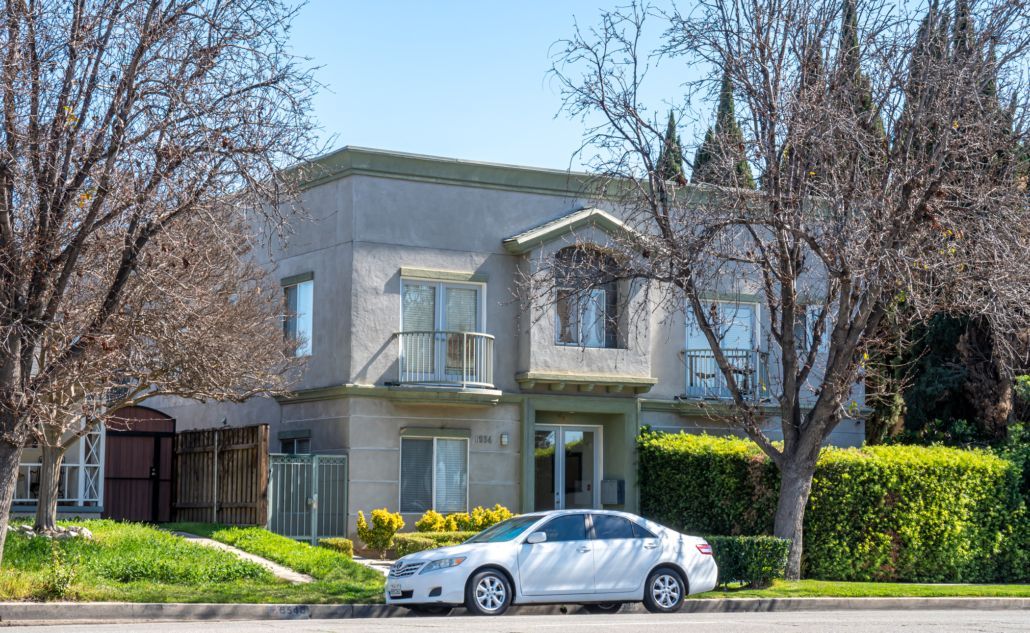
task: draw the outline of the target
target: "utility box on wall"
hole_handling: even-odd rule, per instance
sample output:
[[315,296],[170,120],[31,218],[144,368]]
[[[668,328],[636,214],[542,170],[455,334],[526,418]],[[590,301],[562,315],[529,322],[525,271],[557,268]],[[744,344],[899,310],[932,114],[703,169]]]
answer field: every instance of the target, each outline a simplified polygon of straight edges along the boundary
[[621,479],[606,479],[601,481],[601,501],[602,505],[624,505],[625,501],[625,481]]

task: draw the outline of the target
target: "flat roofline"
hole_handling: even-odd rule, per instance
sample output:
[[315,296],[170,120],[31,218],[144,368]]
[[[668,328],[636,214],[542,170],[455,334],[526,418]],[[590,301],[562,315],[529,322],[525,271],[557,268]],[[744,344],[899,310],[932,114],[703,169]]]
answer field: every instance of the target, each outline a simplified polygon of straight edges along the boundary
[[302,172],[302,187],[306,189],[354,175],[362,175],[409,180],[533,192],[549,195],[584,196],[597,195],[600,177],[583,172],[460,159],[354,146],[345,146],[329,152],[293,169]]

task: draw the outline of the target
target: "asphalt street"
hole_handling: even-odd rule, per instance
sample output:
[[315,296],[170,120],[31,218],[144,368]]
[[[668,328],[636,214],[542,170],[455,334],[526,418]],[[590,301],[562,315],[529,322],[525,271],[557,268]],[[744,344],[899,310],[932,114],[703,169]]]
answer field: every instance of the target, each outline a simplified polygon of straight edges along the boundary
[[939,632],[978,632],[991,633],[1030,632],[1030,611],[919,610],[873,611],[848,611],[650,615],[646,614],[624,614],[604,616],[578,615],[547,615],[510,616],[494,618],[455,616],[444,618],[424,618],[410,617],[375,619],[154,623],[36,626],[16,628],[18,632],[63,633],[138,632],[143,633],[260,633],[281,631],[291,633],[367,633],[439,631],[443,633],[520,633],[527,632],[570,633],[588,632],[663,633],[683,632],[742,633],[746,631],[806,633],[845,632],[881,633],[934,631]]

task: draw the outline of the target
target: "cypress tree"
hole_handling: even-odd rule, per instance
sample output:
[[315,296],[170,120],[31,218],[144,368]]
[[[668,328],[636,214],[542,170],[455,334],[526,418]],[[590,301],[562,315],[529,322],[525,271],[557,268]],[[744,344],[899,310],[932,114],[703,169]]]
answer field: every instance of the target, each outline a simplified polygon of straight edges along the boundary
[[686,180],[683,169],[683,158],[682,147],[673,113],[670,110],[667,129],[663,139],[663,145],[657,162],[656,169],[661,178],[666,181],[671,181],[681,185],[686,184]]
[[707,183],[721,186],[756,189],[750,166],[746,159],[743,133],[736,118],[732,82],[727,71],[723,76],[715,126],[707,130],[704,139],[695,156],[692,168],[692,182],[697,183]]

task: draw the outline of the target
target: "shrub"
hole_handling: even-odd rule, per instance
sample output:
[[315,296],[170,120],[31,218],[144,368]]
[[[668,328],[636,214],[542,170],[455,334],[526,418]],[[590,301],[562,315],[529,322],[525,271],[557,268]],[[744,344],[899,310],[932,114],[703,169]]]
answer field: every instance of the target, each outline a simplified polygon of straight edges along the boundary
[[[854,581],[961,582],[1018,581],[1027,579],[1025,509],[1019,490],[1020,473],[1012,463],[987,452],[940,447],[877,446],[860,449],[825,448],[820,457],[805,518],[803,571],[808,577]],[[693,534],[755,535],[771,533],[780,476],[772,463],[753,443],[738,438],[719,438],[702,435],[643,433],[638,440],[640,481],[655,483],[641,486],[642,513]]]
[[354,549],[353,542],[349,539],[345,538],[327,538],[319,540],[319,546],[330,549],[343,554],[353,559]]
[[392,547],[393,537],[405,524],[399,513],[391,513],[385,507],[371,511],[371,527],[366,521],[362,512],[358,512],[357,529],[358,535],[367,548],[379,553],[381,557],[385,557],[385,552]]
[[435,548],[437,545],[433,539],[416,532],[412,533],[398,534],[394,536],[394,548],[397,558],[402,557],[413,553]]
[[467,531],[476,532],[481,531],[495,524],[513,517],[513,513],[502,505],[496,504],[493,508],[475,507],[468,513],[453,513],[445,516],[433,510],[427,510],[416,523],[416,532],[444,532]]
[[477,533],[472,531],[443,531],[439,532],[429,532],[399,533],[394,536],[394,548],[398,556],[401,556],[423,550],[456,545],[464,542]]
[[790,544],[788,540],[770,536],[709,536],[705,538],[712,547],[714,557],[719,569],[719,582],[724,585],[729,582],[740,581],[754,587],[768,586],[772,580],[784,577],[788,551]]
[[436,532],[444,530],[446,523],[446,518],[441,514],[431,509],[426,511],[420,519],[416,522],[415,527],[417,532]]

